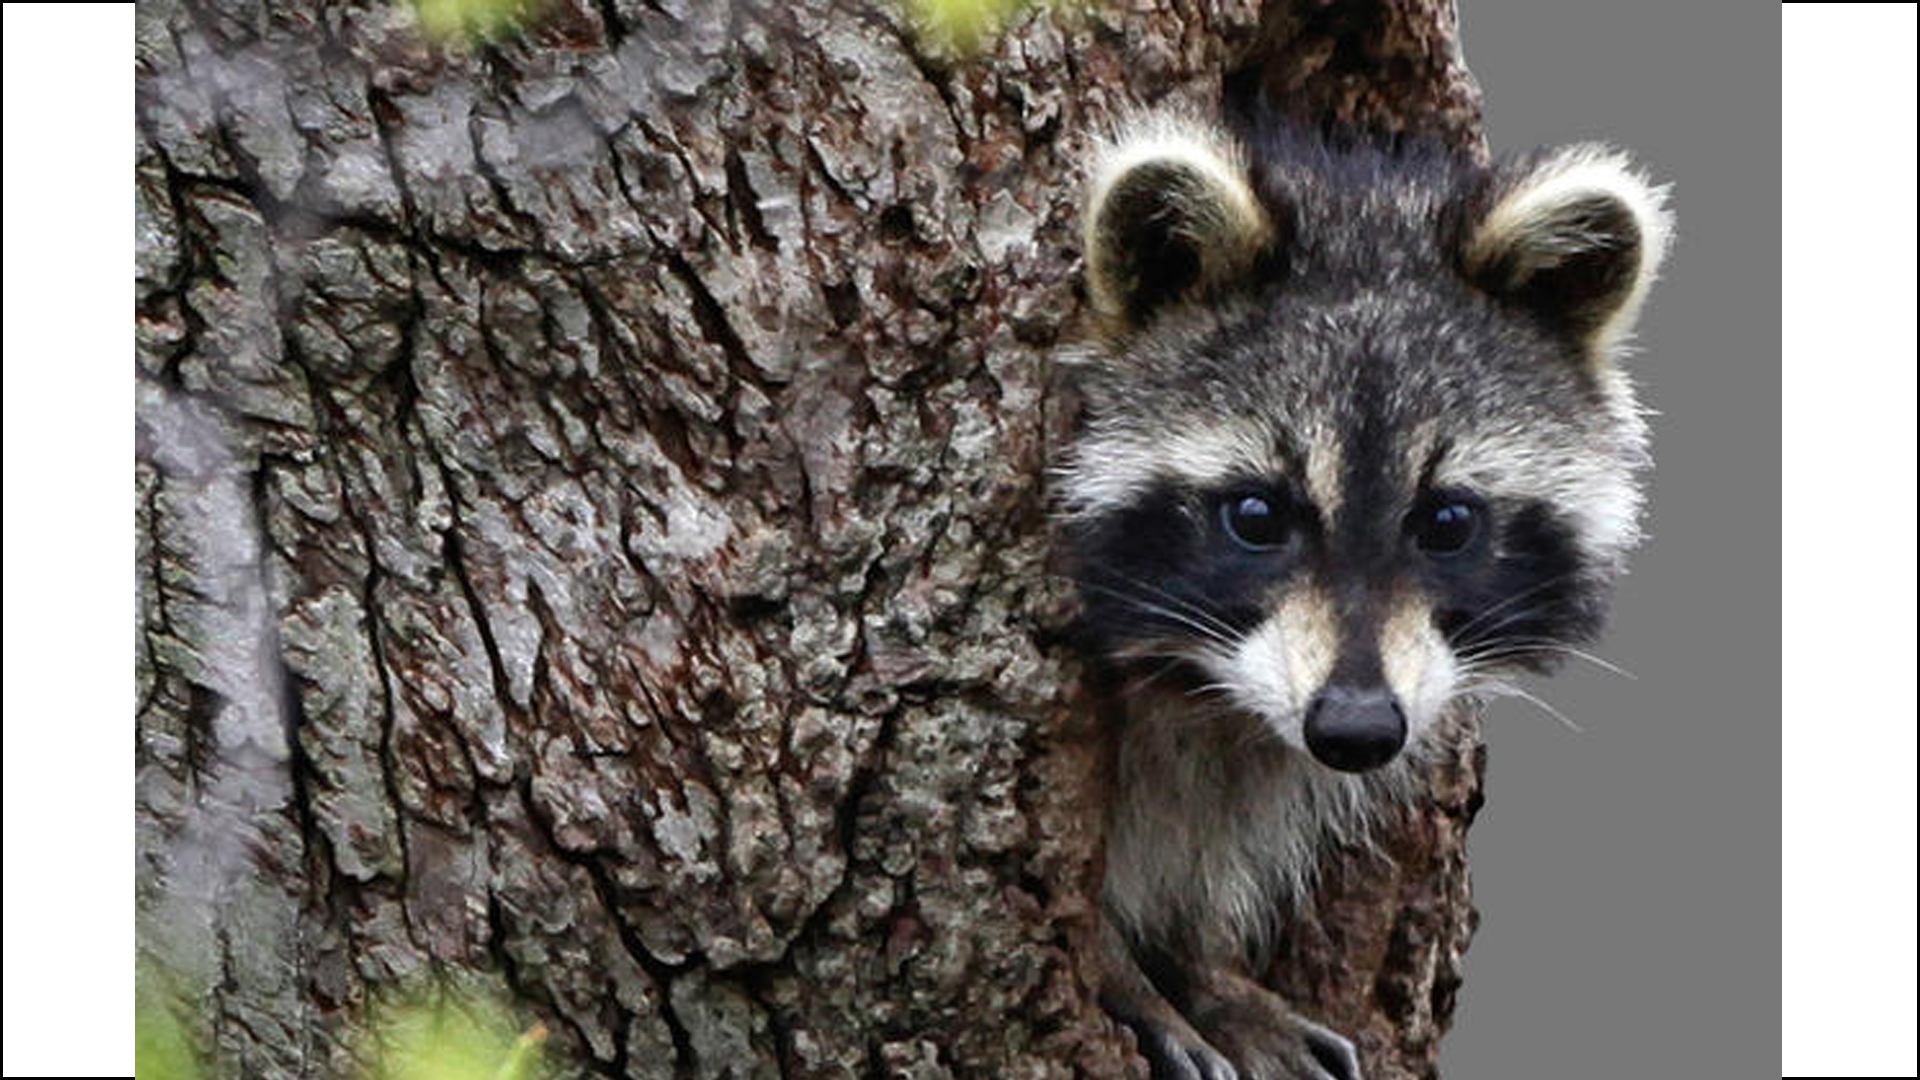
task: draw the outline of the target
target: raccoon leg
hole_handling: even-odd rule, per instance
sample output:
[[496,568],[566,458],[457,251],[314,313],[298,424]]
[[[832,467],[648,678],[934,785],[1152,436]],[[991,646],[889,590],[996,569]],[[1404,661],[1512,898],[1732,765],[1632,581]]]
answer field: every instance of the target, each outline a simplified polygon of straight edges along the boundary
[[1143,971],[1123,936],[1104,918],[1101,929],[1102,976],[1100,1002],[1109,1015],[1132,1030],[1140,1053],[1149,1063],[1152,1080],[1242,1080],[1242,1075],[1194,1029],[1155,988]]
[[1243,976],[1217,969],[1200,976],[1189,989],[1186,1017],[1208,1042],[1237,1066],[1239,1080],[1363,1080],[1356,1051],[1349,1039],[1300,1015],[1283,998]]

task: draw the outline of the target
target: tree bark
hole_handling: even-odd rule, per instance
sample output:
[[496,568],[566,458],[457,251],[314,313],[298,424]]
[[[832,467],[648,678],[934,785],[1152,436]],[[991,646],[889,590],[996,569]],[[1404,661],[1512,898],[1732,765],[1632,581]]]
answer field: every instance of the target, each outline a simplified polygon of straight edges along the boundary
[[[1129,104],[1181,97],[1210,106],[1263,87],[1306,116],[1438,135],[1485,153],[1447,0],[1369,4],[1161,0],[1020,12],[983,58],[940,55],[893,8],[829,3],[557,2],[522,36],[466,51],[427,43],[407,6],[190,2],[141,4],[136,45],[137,793],[139,945],[189,997],[192,1026],[223,1077],[340,1077],[357,1066],[370,999],[421,976],[498,988],[547,1025],[571,1071],[622,1077],[1122,1077],[1145,1071],[1092,999],[1102,750],[1062,639],[1071,594],[1050,572],[1046,464],[1074,424],[1074,400],[1049,359],[1078,313],[1077,168],[1088,142]],[[1468,716],[1458,756],[1440,766],[1436,802],[1330,877],[1320,918],[1292,932],[1273,978],[1362,1045],[1372,1078],[1432,1076],[1471,922],[1463,843],[1480,791],[1476,727]]]

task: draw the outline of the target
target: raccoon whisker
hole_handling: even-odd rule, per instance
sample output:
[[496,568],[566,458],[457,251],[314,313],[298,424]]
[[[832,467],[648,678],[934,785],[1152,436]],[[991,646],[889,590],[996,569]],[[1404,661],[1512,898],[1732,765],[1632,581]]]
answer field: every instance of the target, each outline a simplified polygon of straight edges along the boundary
[[1214,682],[1191,688],[1186,691],[1187,696],[1198,698],[1223,696],[1229,694],[1233,688],[1230,684],[1222,682]]
[[1237,646],[1237,640],[1219,628],[1199,620],[1195,615],[1206,617],[1206,613],[1198,611],[1190,614],[1156,603],[1145,597],[1129,593],[1090,581],[1082,581],[1082,587],[1098,592],[1122,603],[1130,605],[1146,613],[1164,618],[1193,631],[1203,639],[1231,649]]
[[1461,639],[1458,646],[1459,651],[1469,651],[1475,648],[1512,639],[1507,635],[1501,635],[1501,631],[1547,610],[1548,605],[1533,605],[1505,615],[1488,625],[1481,627],[1479,631]]
[[1142,579],[1120,576],[1115,579],[1121,583],[1144,589],[1171,604],[1177,609],[1191,614],[1220,630],[1228,639],[1236,641],[1241,635],[1236,629],[1198,600],[1179,596],[1162,587]]
[[1609,672],[1633,681],[1639,681],[1639,677],[1631,671],[1598,655],[1555,639],[1541,639],[1528,643],[1536,647],[1566,654],[1593,664]]
[[1559,638],[1545,635],[1507,636],[1483,636],[1473,644],[1460,649],[1456,654],[1459,659],[1471,661],[1487,657],[1534,650],[1560,652],[1586,660],[1614,673],[1629,677],[1635,677],[1620,666],[1594,654],[1578,648]]
[[1534,643],[1527,643],[1505,638],[1493,638],[1481,642],[1470,648],[1459,651],[1456,656],[1465,661],[1480,661],[1503,656],[1507,654],[1528,651],[1535,647]]
[[1575,572],[1566,572],[1548,578],[1503,599],[1453,631],[1453,636],[1463,638],[1474,628],[1513,604],[1529,598],[1544,590],[1560,584],[1575,576]]
[[1131,680],[1127,683],[1127,693],[1137,694],[1146,690],[1155,682],[1178,668],[1188,658],[1183,656],[1170,656],[1164,664],[1147,674]]
[[1563,713],[1542,699],[1511,683],[1500,680],[1484,680],[1476,684],[1487,688],[1500,695],[1515,697],[1526,701],[1538,707],[1557,720],[1574,733],[1583,733],[1583,729]]
[[1545,611],[1544,605],[1532,605],[1508,613],[1482,626],[1475,632],[1460,639],[1458,647],[1464,651],[1505,640],[1509,636],[1501,632]]
[[1529,660],[1537,655],[1544,655],[1557,651],[1547,647],[1535,645],[1517,646],[1497,643],[1470,655],[1458,670],[1456,677],[1461,679],[1476,678],[1490,672],[1508,671],[1510,663]]
[[1231,640],[1221,637],[1218,632],[1179,613],[1137,598],[1123,598],[1122,602],[1126,603],[1139,611],[1171,622],[1197,635],[1204,643],[1231,648],[1238,643]]
[[1496,644],[1476,652],[1471,655],[1472,666],[1462,670],[1473,673],[1500,668],[1509,661],[1522,661],[1549,651],[1536,646],[1513,646]]
[[1549,652],[1563,654],[1587,661],[1606,671],[1637,682],[1639,677],[1630,671],[1599,656],[1551,638],[1518,639],[1497,639],[1483,651],[1474,651],[1462,657],[1471,661],[1486,659],[1502,659],[1534,652]]

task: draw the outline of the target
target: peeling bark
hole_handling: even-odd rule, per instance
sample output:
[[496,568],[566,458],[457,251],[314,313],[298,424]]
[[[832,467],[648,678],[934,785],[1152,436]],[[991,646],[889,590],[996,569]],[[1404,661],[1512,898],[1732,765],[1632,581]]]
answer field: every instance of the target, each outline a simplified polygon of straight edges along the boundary
[[[833,4],[557,3],[525,37],[465,53],[426,45],[405,6],[193,2],[141,4],[136,40],[137,798],[139,941],[192,992],[200,1034],[224,1076],[345,1076],[371,995],[427,973],[495,984],[554,1029],[556,1046],[586,1075],[638,1077],[1121,1077],[1145,1072],[1091,998],[1101,742],[1079,707],[1064,584],[1049,574],[1045,465],[1074,420],[1049,358],[1077,313],[1076,166],[1086,142],[1129,103],[1182,96],[1211,106],[1261,84],[1314,114],[1484,147],[1448,4],[1145,3],[1023,13],[985,59],[927,53],[893,9]],[[1274,978],[1362,1041],[1373,1077],[1431,1076],[1471,922],[1463,844],[1480,788],[1471,731],[1427,810],[1330,880],[1321,921],[1295,929]]]

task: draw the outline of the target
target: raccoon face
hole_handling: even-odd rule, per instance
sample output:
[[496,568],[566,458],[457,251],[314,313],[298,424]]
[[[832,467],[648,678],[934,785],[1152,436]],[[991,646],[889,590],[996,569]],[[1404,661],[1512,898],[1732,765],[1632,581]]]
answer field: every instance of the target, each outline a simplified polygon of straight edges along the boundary
[[1542,669],[1599,628],[1610,586],[1636,536],[1645,429],[1616,358],[1667,245],[1665,197],[1609,151],[1582,146],[1484,171],[1437,153],[1329,147],[1281,131],[1245,152],[1220,133],[1163,118],[1107,151],[1086,213],[1087,286],[1101,330],[1077,355],[1090,415],[1060,479],[1065,531],[1091,649],[1145,686],[1259,725],[1330,768],[1356,773],[1384,765],[1431,728],[1449,701],[1515,668]]

